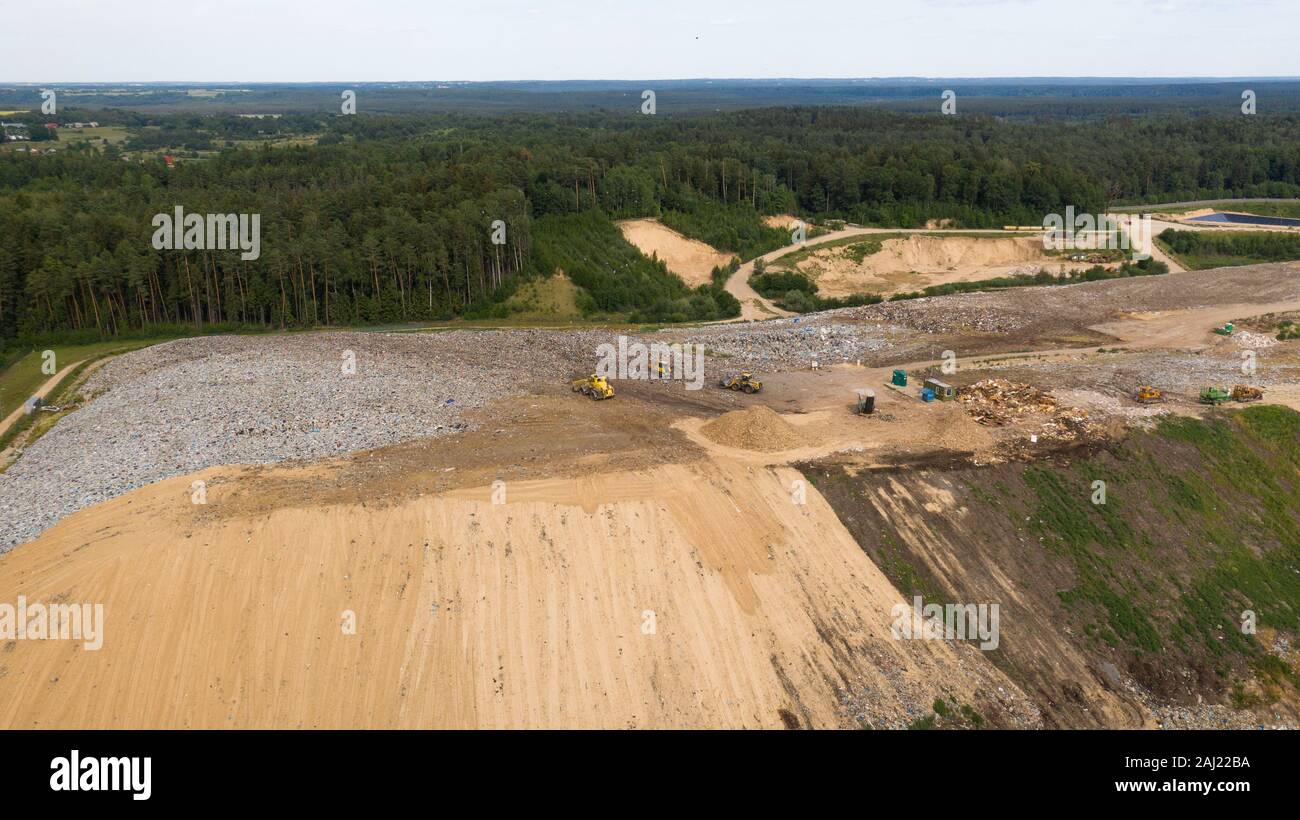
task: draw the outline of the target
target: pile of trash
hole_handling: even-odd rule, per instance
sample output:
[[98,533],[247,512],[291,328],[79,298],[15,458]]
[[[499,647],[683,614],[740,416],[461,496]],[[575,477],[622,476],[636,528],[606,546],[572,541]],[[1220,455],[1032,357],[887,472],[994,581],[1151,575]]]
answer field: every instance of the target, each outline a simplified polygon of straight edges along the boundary
[[1088,412],[1080,408],[1070,407],[1058,407],[1051,417],[1041,427],[1036,433],[1038,441],[1052,443],[1068,443],[1090,438],[1100,434],[1100,429],[1089,419]]
[[1012,453],[1027,457],[1034,444],[1066,444],[1103,438],[1103,429],[1091,420],[1086,409],[1060,404],[1055,397],[1030,385],[1002,379],[986,379],[958,390],[957,399],[979,424],[987,426],[1005,426],[1024,419],[1032,424],[1045,416],[1041,423],[1027,428],[1028,438],[1018,444],[1008,444]]
[[1248,330],[1239,330],[1234,331],[1233,337],[1235,342],[1240,348],[1256,350],[1269,348],[1278,344],[1278,340],[1272,335],[1252,332]]
[[[1028,384],[1012,382],[1006,379],[985,379],[957,391],[957,400],[965,405],[968,413],[979,423],[986,426],[1004,426],[1015,419],[1029,413],[1055,414],[1059,409],[1057,401],[1054,397]],[[1066,408],[1072,411],[1083,413],[1086,417],[1086,412],[1075,408]]]

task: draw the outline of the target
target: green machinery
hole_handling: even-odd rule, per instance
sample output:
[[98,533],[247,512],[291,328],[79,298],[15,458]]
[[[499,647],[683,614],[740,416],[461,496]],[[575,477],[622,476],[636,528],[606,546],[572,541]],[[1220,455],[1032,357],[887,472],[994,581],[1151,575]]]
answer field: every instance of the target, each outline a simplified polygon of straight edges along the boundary
[[1214,405],[1218,405],[1226,402],[1230,400],[1232,396],[1228,390],[1217,387],[1207,387],[1200,391],[1199,399],[1201,403]]

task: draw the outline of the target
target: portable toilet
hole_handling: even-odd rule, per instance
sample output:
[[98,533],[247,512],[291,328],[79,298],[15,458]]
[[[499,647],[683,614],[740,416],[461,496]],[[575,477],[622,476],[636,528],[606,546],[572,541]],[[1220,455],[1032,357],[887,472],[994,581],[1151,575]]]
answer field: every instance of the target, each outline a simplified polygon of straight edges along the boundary
[[896,386],[903,387],[907,386],[907,376],[905,370],[901,369],[894,369],[892,375],[891,383]]
[[924,387],[932,390],[936,398],[942,401],[948,401],[955,398],[955,390],[951,385],[933,378],[929,378],[924,381]]
[[858,414],[871,414],[874,412],[875,398],[875,394],[873,390],[869,389],[860,389],[856,391],[857,397],[857,403],[856,405]]

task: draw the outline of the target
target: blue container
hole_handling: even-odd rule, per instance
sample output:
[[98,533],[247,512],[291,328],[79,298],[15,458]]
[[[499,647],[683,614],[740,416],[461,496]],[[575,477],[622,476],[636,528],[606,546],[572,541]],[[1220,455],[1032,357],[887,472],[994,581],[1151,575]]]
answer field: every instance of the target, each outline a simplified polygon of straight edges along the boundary
[[921,397],[923,401],[928,402],[934,401],[936,396],[934,390],[930,388],[923,388],[921,392]]

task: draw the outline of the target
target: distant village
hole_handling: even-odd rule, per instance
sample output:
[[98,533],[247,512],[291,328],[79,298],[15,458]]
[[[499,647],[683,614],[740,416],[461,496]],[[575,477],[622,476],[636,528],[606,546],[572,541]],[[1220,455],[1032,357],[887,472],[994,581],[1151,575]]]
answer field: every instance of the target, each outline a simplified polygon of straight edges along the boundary
[[[35,154],[45,154],[54,153],[59,149],[53,146],[37,148],[35,143],[44,143],[48,140],[39,140],[33,141],[27,124],[20,122],[0,122],[0,132],[3,136],[3,143],[32,143],[31,145],[17,148],[18,152],[24,151]],[[98,128],[100,124],[96,121],[77,122],[46,122],[43,127],[51,131],[56,131],[60,129],[79,130]]]

